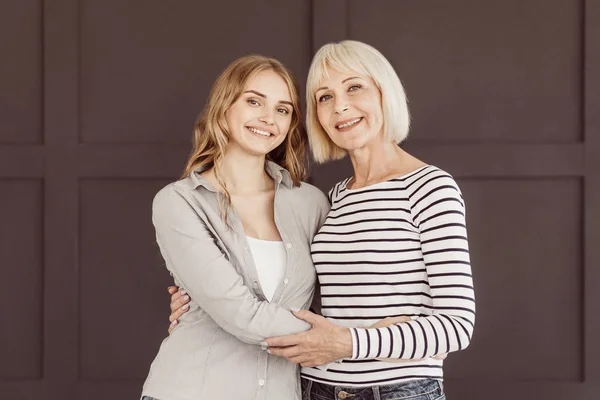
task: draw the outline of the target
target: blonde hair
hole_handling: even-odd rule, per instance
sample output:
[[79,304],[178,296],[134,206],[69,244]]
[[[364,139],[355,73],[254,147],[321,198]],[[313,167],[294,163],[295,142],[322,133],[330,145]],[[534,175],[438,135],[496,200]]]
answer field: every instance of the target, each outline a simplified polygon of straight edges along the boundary
[[194,171],[200,169],[204,170],[214,167],[215,176],[225,196],[219,196],[220,209],[223,220],[227,223],[229,209],[231,205],[231,196],[222,177],[222,163],[226,147],[230,139],[230,133],[226,122],[225,113],[238,99],[242,94],[248,81],[260,72],[268,70],[274,71],[284,79],[288,87],[293,106],[289,131],[284,141],[276,148],[267,154],[266,158],[288,170],[295,186],[299,186],[301,182],[306,176],[305,153],[307,138],[301,123],[300,103],[295,79],[289,70],[277,60],[259,55],[248,55],[237,59],[228,66],[217,79],[210,92],[207,103],[197,119],[194,130],[193,147],[181,179],[186,178]]
[[347,154],[346,150],[336,145],[329,137],[318,120],[315,92],[323,78],[328,75],[328,68],[348,73],[354,72],[371,77],[380,91],[383,116],[383,129],[385,137],[397,143],[401,143],[409,134],[410,118],[404,87],[394,69],[387,59],[377,50],[371,46],[357,41],[346,40],[338,43],[327,44],[320,48],[313,58],[308,74],[306,90],[307,106],[306,128],[314,160],[320,163],[343,158]]

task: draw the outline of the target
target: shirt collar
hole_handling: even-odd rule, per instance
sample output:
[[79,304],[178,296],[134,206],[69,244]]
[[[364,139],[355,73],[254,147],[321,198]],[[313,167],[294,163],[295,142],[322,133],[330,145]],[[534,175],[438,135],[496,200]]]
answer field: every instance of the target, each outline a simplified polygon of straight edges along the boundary
[[[265,165],[265,170],[270,177],[278,184],[283,183],[288,188],[293,188],[293,181],[288,170],[284,168],[272,161],[266,160]],[[190,180],[191,180],[193,189],[196,189],[201,186],[212,192],[216,192],[215,188],[204,178],[200,174],[207,169],[207,165],[192,172],[189,176]]]

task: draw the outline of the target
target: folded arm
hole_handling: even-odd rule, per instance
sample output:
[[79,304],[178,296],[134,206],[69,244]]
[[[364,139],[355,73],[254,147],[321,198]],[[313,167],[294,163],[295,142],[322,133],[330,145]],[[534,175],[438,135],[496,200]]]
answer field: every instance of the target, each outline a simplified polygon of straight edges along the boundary
[[296,333],[308,330],[310,325],[298,319],[288,310],[279,305],[256,299],[244,283],[243,279],[216,244],[215,239],[203,219],[188,202],[173,186],[169,185],[158,193],[153,202],[153,221],[156,231],[157,241],[168,268],[197,304],[222,328],[242,341],[251,344],[258,344],[268,337]]

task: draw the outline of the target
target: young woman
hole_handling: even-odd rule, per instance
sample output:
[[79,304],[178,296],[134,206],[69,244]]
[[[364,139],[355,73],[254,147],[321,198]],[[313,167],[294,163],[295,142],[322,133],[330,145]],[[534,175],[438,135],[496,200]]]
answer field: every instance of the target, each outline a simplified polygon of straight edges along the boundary
[[304,156],[306,137],[301,127],[298,95],[291,73],[276,60],[260,56],[245,56],[233,62],[218,78],[195,128],[194,146],[182,179],[163,188],[154,199],[152,216],[161,253],[176,283],[191,296],[188,313],[180,319],[178,327],[162,343],[145,382],[142,395],[146,399],[175,400],[206,399],[300,399],[300,386],[297,365],[267,353],[260,344],[265,338],[308,330],[311,325],[293,316],[289,309],[307,308],[312,299],[316,274],[310,255],[310,243],[330,207],[326,197],[318,188],[301,182],[305,175]]
[[[313,326],[309,331],[266,339],[270,352],[302,365],[304,399],[444,399],[442,362],[436,355],[466,348],[471,340],[475,318],[475,305],[465,221],[465,205],[457,184],[447,172],[414,158],[398,146],[408,135],[409,117],[404,90],[393,68],[379,51],[361,42],[345,41],[324,46],[314,57],[307,82],[307,128],[315,161],[322,162],[350,155],[355,174],[336,185],[329,193],[331,210],[311,245],[312,256],[321,287],[322,313],[327,319],[305,310],[293,313]],[[410,316],[411,320],[384,327],[371,328],[371,324],[386,316]],[[185,311],[180,306],[183,301],[176,293],[172,298],[173,320]],[[407,363],[395,363],[391,360],[409,359]]]

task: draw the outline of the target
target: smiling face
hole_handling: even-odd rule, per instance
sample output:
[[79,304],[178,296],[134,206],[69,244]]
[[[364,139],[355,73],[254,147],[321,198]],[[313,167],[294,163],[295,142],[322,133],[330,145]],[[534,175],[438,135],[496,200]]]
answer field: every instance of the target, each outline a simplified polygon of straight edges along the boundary
[[258,156],[264,156],[283,142],[289,130],[292,119],[293,107],[290,92],[284,79],[277,73],[272,70],[265,70],[258,73],[249,79],[241,95],[224,114],[230,135],[229,148],[233,146],[247,153]]
[[318,119],[322,127],[334,143],[345,150],[352,151],[362,148],[374,140],[383,139],[383,113],[381,103],[381,93],[373,80],[367,76],[352,72],[341,72],[334,69],[328,68],[315,93],[316,106]]

